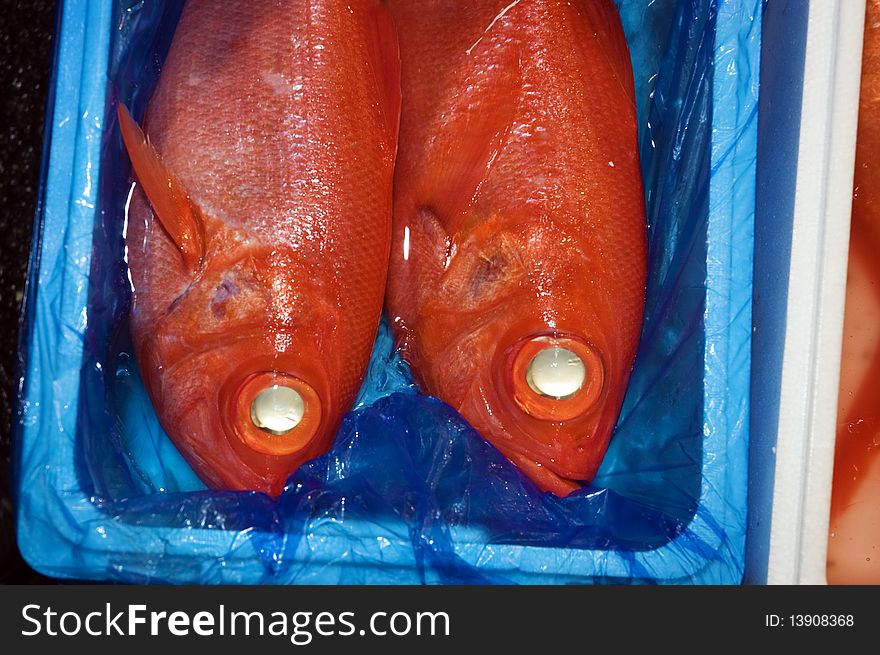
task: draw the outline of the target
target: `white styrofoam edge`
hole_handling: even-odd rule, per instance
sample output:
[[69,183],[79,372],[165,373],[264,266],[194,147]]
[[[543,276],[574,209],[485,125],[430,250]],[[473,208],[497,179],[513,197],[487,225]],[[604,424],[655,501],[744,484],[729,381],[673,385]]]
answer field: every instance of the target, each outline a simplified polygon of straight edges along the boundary
[[825,584],[825,573],[849,235],[865,4],[865,0],[824,0],[810,2],[792,241],[787,317],[781,388],[768,576],[768,584]]

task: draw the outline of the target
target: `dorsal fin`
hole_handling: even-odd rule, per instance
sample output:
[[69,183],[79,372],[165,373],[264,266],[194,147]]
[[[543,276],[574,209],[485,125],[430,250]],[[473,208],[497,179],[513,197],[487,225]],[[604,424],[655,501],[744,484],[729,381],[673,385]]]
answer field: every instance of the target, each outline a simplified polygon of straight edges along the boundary
[[397,33],[389,12],[382,2],[377,1],[371,12],[372,27],[373,33],[370,41],[371,63],[380,95],[380,105],[386,124],[390,144],[397,144],[401,107],[401,64]]
[[159,221],[180,252],[185,264],[193,272],[200,267],[204,254],[204,222],[201,211],[192,201],[186,190],[176,177],[165,167],[159,156],[125,106],[120,101],[117,111],[123,140],[137,178]]
[[[497,49],[489,50],[497,58],[490,67],[483,63],[476,65],[463,86],[468,91],[457,96],[452,107],[443,119],[442,130],[424,162],[423,193],[440,218],[447,233],[452,237],[456,234],[509,135],[519,103],[522,81],[519,48],[510,44],[499,55]],[[479,58],[483,53],[478,51],[469,56]]]

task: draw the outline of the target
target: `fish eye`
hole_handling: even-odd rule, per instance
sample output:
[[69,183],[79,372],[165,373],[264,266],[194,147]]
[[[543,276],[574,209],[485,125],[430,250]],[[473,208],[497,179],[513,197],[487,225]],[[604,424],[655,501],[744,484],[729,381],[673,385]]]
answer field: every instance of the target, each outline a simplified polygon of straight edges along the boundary
[[229,381],[220,398],[227,434],[237,437],[249,448],[261,454],[273,456],[288,456],[302,451],[320,433],[324,412],[321,397],[309,383],[295,375],[278,371],[263,371],[246,376],[241,382],[238,377]]
[[570,420],[586,414],[594,408],[601,397],[606,372],[602,357],[598,350],[582,338],[572,335],[552,335],[530,335],[508,352],[509,362],[506,375],[506,385],[514,401],[524,413],[539,420],[558,421]]
[[272,435],[285,435],[298,426],[304,417],[305,411],[305,403],[303,397],[294,388],[275,384],[258,393],[254,398],[251,404],[250,411],[251,420],[256,427]]
[[576,394],[583,386],[586,380],[587,374],[585,363],[575,352],[567,348],[555,346],[551,346],[542,350],[536,354],[527,367],[526,376],[526,382],[531,389],[539,395],[557,400],[564,400]]

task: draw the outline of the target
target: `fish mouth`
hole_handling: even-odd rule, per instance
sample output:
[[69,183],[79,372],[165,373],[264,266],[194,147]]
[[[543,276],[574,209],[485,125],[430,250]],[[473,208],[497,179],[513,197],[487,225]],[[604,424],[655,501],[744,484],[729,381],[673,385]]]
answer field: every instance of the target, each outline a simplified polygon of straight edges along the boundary
[[564,477],[547,467],[536,461],[516,452],[504,452],[505,456],[509,459],[534,483],[544,492],[550,492],[560,498],[564,498],[583,487],[584,481]]

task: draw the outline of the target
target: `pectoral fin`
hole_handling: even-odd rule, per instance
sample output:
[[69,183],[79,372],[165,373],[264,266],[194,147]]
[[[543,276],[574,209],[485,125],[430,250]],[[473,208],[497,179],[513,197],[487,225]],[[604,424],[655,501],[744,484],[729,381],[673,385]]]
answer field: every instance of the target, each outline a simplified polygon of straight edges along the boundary
[[130,158],[136,176],[153,209],[155,215],[180,252],[186,266],[193,271],[198,269],[204,256],[204,222],[201,211],[192,201],[186,190],[176,177],[166,168],[155,150],[123,104],[118,103],[118,115],[123,141]]

